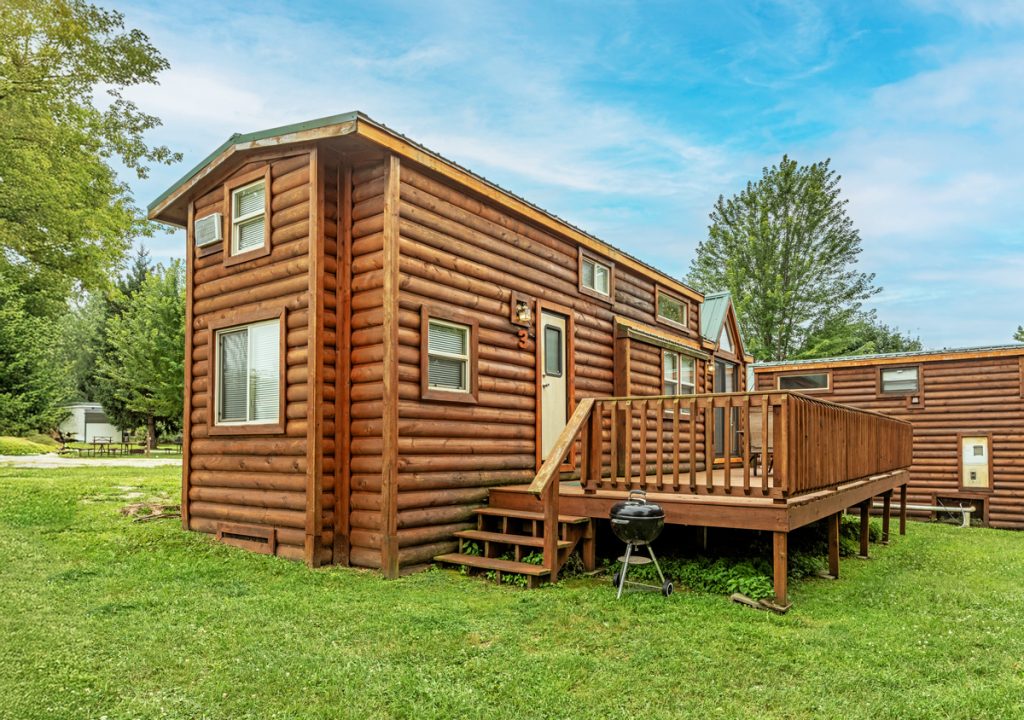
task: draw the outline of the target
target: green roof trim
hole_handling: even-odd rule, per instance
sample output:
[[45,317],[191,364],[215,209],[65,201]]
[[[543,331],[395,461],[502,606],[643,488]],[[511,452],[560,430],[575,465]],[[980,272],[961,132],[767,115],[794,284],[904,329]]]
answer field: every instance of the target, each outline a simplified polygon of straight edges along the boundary
[[370,120],[358,110],[342,114],[329,116],[248,133],[234,133],[227,140],[188,171],[177,181],[147,206],[147,211],[151,212],[162,203],[181,186],[190,180],[222,153],[232,146],[241,143],[254,142],[272,137],[311,130],[352,121],[359,119]]
[[730,302],[730,295],[727,291],[705,295],[704,301],[701,305],[701,333],[704,338],[712,342],[717,342],[724,322]]

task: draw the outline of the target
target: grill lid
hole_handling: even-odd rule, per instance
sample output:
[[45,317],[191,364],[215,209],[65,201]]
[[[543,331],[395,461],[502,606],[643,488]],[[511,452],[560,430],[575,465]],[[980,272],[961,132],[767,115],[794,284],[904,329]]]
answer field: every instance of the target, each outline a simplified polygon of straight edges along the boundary
[[665,515],[663,508],[658,504],[646,502],[644,490],[634,490],[630,492],[629,499],[615,504],[610,511],[610,517],[615,518],[629,520],[656,519],[663,519]]

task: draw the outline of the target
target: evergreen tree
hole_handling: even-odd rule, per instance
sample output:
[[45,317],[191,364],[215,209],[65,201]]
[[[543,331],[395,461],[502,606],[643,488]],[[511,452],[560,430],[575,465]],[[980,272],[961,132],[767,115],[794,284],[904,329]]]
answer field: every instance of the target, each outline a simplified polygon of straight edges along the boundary
[[828,160],[803,167],[785,155],[778,165],[764,169],[762,177],[728,200],[720,196],[712,212],[708,238],[700,243],[689,274],[689,282],[703,291],[727,290],[731,293],[749,350],[761,360],[781,360],[804,351],[815,327],[822,327],[832,318],[853,317],[863,301],[880,291],[873,286],[874,276],[856,271],[857,258],[861,250],[860,237],[846,211],[847,200],[841,198],[840,178],[829,166]]
[[111,353],[100,360],[100,375],[112,398],[128,412],[144,418],[147,429],[148,447],[155,448],[157,423],[176,425],[180,422],[183,410],[184,380],[184,336],[185,326],[184,267],[181,261],[173,261],[168,267],[158,266],[147,275],[141,286],[126,303],[125,312],[112,317],[106,326]]
[[1016,333],[1014,335],[1014,340],[1018,342],[1024,342],[1024,326],[1018,326]]

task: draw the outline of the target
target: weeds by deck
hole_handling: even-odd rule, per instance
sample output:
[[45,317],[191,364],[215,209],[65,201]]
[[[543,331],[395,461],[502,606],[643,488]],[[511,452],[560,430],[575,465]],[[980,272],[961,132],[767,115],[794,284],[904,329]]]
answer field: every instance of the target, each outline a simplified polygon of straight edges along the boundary
[[532,592],[497,586],[450,571],[430,571],[392,582],[368,572],[344,569],[311,570],[290,562],[218,545],[206,536],[182,532],[178,520],[132,523],[118,508],[148,498],[177,501],[179,469],[89,468],[56,471],[0,469],[0,718],[224,718],[779,717],[911,717],[998,718],[1024,715],[1024,536],[1008,532],[918,524],[868,561],[843,560],[841,581],[805,580],[792,587],[794,610],[782,617],[750,611],[711,593],[679,592],[667,600],[656,594],[633,594],[616,603],[607,577],[573,580]]

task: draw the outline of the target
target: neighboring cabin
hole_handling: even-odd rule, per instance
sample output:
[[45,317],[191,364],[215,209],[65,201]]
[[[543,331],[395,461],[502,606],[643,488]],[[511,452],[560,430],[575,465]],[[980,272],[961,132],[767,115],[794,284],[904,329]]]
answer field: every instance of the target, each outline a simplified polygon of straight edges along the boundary
[[948,504],[973,503],[979,508],[978,516],[993,527],[1024,529],[1024,345],[1003,346],[760,364],[753,365],[757,390],[777,389],[794,390],[842,404],[882,412],[911,422],[914,428],[914,447],[909,488],[909,502],[933,505],[937,502]]
[[149,218],[187,228],[188,248],[185,421],[182,517],[185,528],[212,533],[231,543],[319,565],[331,562],[383,569],[389,577],[421,566],[456,546],[453,533],[473,526],[473,509],[486,499],[491,486],[530,482],[581,398],[743,390],[748,361],[728,296],[704,296],[677,280],[623,253],[356,112],[231,138],[150,206]]
[[101,404],[84,402],[67,405],[63,407],[69,414],[67,418],[61,422],[58,429],[65,434],[73,434],[75,440],[90,443],[97,437],[108,437],[116,440],[120,440],[122,432],[117,426],[110,422]]

